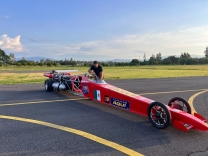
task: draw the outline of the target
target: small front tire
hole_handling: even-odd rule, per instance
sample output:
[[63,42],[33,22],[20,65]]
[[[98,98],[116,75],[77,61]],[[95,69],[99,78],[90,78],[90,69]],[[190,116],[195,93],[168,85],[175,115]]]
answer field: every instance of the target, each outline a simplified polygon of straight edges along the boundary
[[192,111],[190,106],[188,102],[184,99],[179,97],[175,97],[173,98],[169,101],[168,106],[172,108],[178,109],[187,113],[191,114]]
[[159,102],[153,102],[153,103],[149,105],[148,110],[148,117],[153,126],[159,129],[163,129],[167,128],[170,124],[171,120],[171,116],[169,111],[167,107],[163,104]]

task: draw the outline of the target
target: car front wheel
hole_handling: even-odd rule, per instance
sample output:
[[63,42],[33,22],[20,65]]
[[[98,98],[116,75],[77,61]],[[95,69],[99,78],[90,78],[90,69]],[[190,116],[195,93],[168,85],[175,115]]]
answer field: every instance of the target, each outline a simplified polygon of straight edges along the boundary
[[170,124],[171,120],[171,116],[169,111],[167,107],[163,104],[159,102],[153,102],[153,103],[149,105],[148,110],[148,117],[153,126],[159,129],[163,129],[167,128]]

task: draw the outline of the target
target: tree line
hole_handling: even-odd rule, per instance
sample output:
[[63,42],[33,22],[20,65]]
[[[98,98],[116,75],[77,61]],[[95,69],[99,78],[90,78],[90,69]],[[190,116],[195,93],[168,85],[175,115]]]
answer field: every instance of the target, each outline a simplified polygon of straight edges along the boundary
[[[130,66],[149,65],[193,65],[208,64],[208,48],[207,46],[205,52],[204,50],[205,57],[201,58],[193,58],[188,52],[184,52],[178,57],[174,55],[166,57],[167,58],[162,58],[162,54],[160,52],[156,55],[152,54],[148,61],[144,52],[143,59],[143,60],[136,59],[136,58],[131,60],[130,62],[115,62],[111,61],[107,62],[101,62],[99,63],[103,66]],[[21,66],[49,66],[47,67],[54,66],[66,65],[71,66],[90,66],[92,65],[92,61],[82,61],[70,59],[60,60],[41,59],[40,61],[36,61],[26,60],[23,56],[21,60],[16,61],[14,54],[10,53],[8,56],[1,48],[0,50],[0,66],[10,65]]]

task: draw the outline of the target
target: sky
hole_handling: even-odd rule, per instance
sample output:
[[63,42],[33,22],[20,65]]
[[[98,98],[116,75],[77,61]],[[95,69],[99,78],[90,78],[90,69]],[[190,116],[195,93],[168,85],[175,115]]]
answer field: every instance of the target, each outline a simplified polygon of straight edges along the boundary
[[193,56],[198,57],[203,56],[205,50],[208,45],[208,0],[176,0],[172,1],[162,0],[158,1],[154,0],[14,0],[0,0],[0,48],[4,50],[7,54],[14,53],[16,58],[29,57],[42,57],[61,60],[62,59],[87,60],[85,61],[96,60],[131,59],[143,59],[144,53],[147,58],[160,52],[163,57],[173,55],[178,56],[183,52],[187,52]]

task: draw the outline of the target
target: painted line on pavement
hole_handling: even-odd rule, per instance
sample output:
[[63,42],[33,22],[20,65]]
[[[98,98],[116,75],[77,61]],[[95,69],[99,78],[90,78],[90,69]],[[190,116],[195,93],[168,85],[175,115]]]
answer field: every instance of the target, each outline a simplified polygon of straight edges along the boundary
[[0,107],[5,106],[10,106],[19,105],[34,104],[46,103],[57,102],[73,101],[80,100],[88,100],[88,98],[77,98],[73,99],[70,99],[56,100],[43,101],[39,101],[27,102],[14,103],[6,104],[0,104]]
[[197,111],[195,109],[194,107],[193,104],[194,99],[201,94],[206,93],[204,92],[208,92],[208,89],[197,93],[193,95],[189,98],[188,102],[190,105],[192,110],[192,114]]
[[142,93],[137,95],[148,95],[161,94],[168,94],[173,93],[186,92],[192,92],[197,91],[206,90],[208,89],[199,89],[195,90],[189,90],[175,91],[162,92],[158,92],[146,93]]
[[79,130],[67,127],[54,124],[42,121],[30,119],[17,117],[12,116],[8,116],[0,115],[0,118],[5,119],[20,121],[30,123],[36,124],[44,126],[49,127],[60,130],[75,134],[91,140],[99,143],[104,145],[115,149],[121,152],[131,156],[143,156],[143,155],[135,151],[124,146],[118,144],[114,142],[110,141],[107,140],[92,134]]
[[[70,99],[56,100],[42,101],[26,102],[12,103],[4,104],[0,104],[0,107],[7,106],[23,105],[30,104],[39,104],[44,103],[59,102],[71,101],[82,100],[90,100],[87,98],[76,98],[74,99]],[[139,95],[146,95],[161,94],[167,94],[181,92],[189,92],[200,91],[202,90],[203,91],[208,89],[198,89],[196,90],[189,90],[177,91],[161,92],[144,93],[138,94]]]

